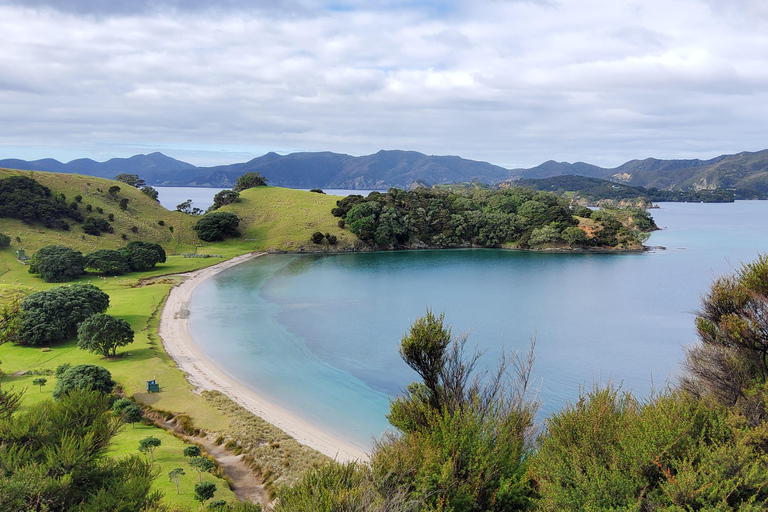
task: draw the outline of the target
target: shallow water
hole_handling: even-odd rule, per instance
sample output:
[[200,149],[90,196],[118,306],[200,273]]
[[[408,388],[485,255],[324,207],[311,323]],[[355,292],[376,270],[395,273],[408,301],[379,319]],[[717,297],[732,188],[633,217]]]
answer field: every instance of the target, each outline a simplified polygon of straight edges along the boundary
[[411,323],[429,307],[444,314],[455,333],[471,330],[469,345],[487,351],[481,362],[493,366],[501,350],[526,350],[531,337],[537,338],[535,370],[546,415],[578,397],[580,387],[613,380],[643,396],[675,376],[682,358],[682,347],[695,341],[694,312],[713,278],[768,249],[768,202],[746,201],[733,204],[666,203],[652,213],[663,231],[655,232],[647,244],[667,249],[635,254],[550,254],[493,250],[418,251],[329,255],[268,255],[222,273],[198,286],[191,304],[190,328],[201,349],[228,373],[276,402],[341,437],[367,447],[387,426],[388,399],[417,377],[398,357],[399,341]]

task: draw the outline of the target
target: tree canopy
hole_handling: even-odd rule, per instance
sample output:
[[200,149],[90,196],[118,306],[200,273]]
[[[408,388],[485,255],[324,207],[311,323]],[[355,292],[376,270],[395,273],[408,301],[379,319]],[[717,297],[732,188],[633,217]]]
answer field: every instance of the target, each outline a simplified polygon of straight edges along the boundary
[[260,186],[266,186],[268,180],[264,177],[258,172],[247,172],[238,178],[233,188],[234,192],[240,192],[247,189]]
[[76,284],[69,286],[62,286],[34,293],[23,299],[20,305],[21,319],[14,341],[19,344],[37,346],[63,341],[76,335],[78,324],[92,315],[98,313],[103,313],[109,307],[109,296],[98,288],[89,284]]
[[133,187],[140,189],[146,185],[146,181],[135,174],[121,173],[114,177],[114,180],[122,182],[127,184]]
[[82,275],[84,271],[86,261],[81,252],[72,249],[68,247],[53,245],[49,245],[40,249],[32,256],[28,271],[31,274],[39,274],[44,281],[49,282],[64,282],[72,280]]
[[129,323],[123,319],[100,313],[91,316],[80,323],[78,329],[78,348],[101,354],[105,357],[115,356],[117,348],[133,343],[134,332]]
[[96,271],[102,274],[116,276],[131,271],[131,267],[122,253],[117,250],[105,249],[101,249],[89,254],[85,256],[85,268]]
[[111,377],[111,373],[103,367],[89,364],[81,364],[67,369],[58,379],[52,395],[54,399],[58,400],[76,390],[85,391],[95,391],[105,395],[110,393],[115,386],[115,382]]
[[222,241],[227,237],[236,237],[240,235],[237,229],[239,222],[239,218],[234,213],[228,212],[212,212],[203,216],[193,227],[200,239],[207,242]]
[[67,217],[77,222],[83,219],[82,213],[77,209],[76,203],[74,208],[66,204],[66,198],[62,195],[53,196],[50,189],[40,184],[35,180],[25,176],[11,176],[0,180],[0,217],[18,219],[28,223],[40,222],[47,228],[69,230],[69,225],[66,221]]
[[234,190],[225,189],[215,194],[213,199],[213,203],[207,211],[210,212],[219,209],[220,207],[228,205],[238,201],[240,193]]
[[155,243],[136,241],[131,241],[123,247],[118,250],[129,266],[132,271],[144,270],[155,267],[157,263],[166,263],[166,252],[159,244]]

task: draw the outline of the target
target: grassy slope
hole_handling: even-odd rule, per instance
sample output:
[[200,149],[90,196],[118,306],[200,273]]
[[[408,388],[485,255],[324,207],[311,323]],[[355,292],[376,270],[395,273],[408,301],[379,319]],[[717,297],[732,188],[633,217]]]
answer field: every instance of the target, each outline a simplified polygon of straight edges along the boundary
[[[101,248],[114,248],[126,243],[119,235],[126,232],[129,238],[160,243],[169,252],[191,252],[219,254],[226,258],[258,250],[328,250],[327,244],[318,247],[309,241],[312,231],[333,232],[339,239],[336,249],[350,248],[356,237],[337,227],[337,219],[329,214],[337,198],[320,194],[268,187],[243,191],[241,202],[223,208],[238,214],[244,220],[241,224],[242,237],[215,244],[200,243],[191,227],[197,219],[178,212],[170,212],[137,190],[123,184],[117,200],[110,197],[106,190],[117,182],[97,178],[65,174],[0,170],[0,179],[11,174],[27,174],[57,193],[64,193],[70,202],[77,193],[83,195],[81,210],[87,204],[104,209],[104,215],[115,213],[115,233],[98,237],[87,235],[75,224],[69,232],[53,231],[9,219],[0,219],[0,231],[13,237],[11,247],[0,251],[0,303],[4,303],[13,297],[56,286],[27,273],[27,267],[16,261],[14,251],[23,247],[29,256],[38,248],[54,243],[69,246],[86,253]],[[163,275],[194,270],[222,261],[218,258],[185,258],[181,256],[169,256],[168,261],[153,270],[116,277],[85,276],[77,282],[94,284],[110,295],[109,314],[126,319],[135,331],[134,343],[118,352],[122,357],[110,361],[78,349],[73,341],[50,347],[50,351],[7,344],[0,347],[0,356],[3,384],[27,389],[22,410],[39,401],[48,398],[55,384],[55,376],[46,376],[48,383],[41,391],[31,383],[37,372],[49,371],[64,363],[78,364],[89,363],[105,366],[128,395],[157,409],[189,413],[195,425],[211,432],[228,432],[231,428],[231,420],[194,392],[162,347],[157,337],[158,314],[170,289],[178,279]],[[181,442],[163,430],[137,426],[135,430],[127,427],[118,437],[112,448],[116,454],[133,452],[138,443],[137,431],[145,438],[147,429],[163,440],[162,454],[166,447],[177,447],[163,457],[162,470],[155,484],[166,494],[166,502],[196,505],[189,491],[178,499],[166,473],[175,467],[185,467],[183,458],[179,458]],[[156,377],[161,386],[161,393],[147,395],[145,381]],[[219,480],[217,498],[231,499],[233,495]],[[125,212],[119,209],[118,202],[121,197],[129,197],[129,207]],[[191,488],[197,475],[187,470],[186,486]],[[129,228],[135,225],[139,227],[139,234],[133,234]],[[157,220],[164,220],[166,227],[159,226]],[[16,372],[29,372],[14,378]],[[167,226],[175,226],[173,235]],[[296,477],[286,474],[287,481]]]

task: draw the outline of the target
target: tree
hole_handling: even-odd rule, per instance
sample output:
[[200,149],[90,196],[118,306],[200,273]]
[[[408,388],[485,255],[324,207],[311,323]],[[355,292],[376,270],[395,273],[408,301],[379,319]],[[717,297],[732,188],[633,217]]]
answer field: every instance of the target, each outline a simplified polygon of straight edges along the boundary
[[219,209],[220,207],[228,205],[233,203],[239,201],[239,192],[232,190],[226,189],[217,193],[214,197],[212,206],[207,210],[210,212]]
[[260,172],[248,172],[238,178],[233,189],[236,192],[240,192],[247,189],[260,186],[265,186],[268,180],[261,176]]
[[316,231],[318,232],[314,232],[311,236],[311,239],[314,244],[319,244],[323,242],[324,236],[322,232]]
[[18,344],[36,346],[63,341],[76,335],[78,324],[92,315],[106,311],[109,305],[109,296],[98,288],[89,284],[77,284],[69,286],[62,286],[31,294],[21,301],[20,308],[22,318],[14,340]]
[[10,247],[11,238],[10,236],[0,233],[0,248]]
[[47,383],[47,379],[43,377],[38,377],[33,380],[32,384],[34,385],[38,385],[40,389],[40,392],[42,392],[42,387]]
[[100,249],[85,256],[85,268],[96,271],[102,274],[117,276],[132,270],[122,253],[116,250],[106,249]]
[[201,455],[201,451],[199,447],[196,445],[190,445],[185,447],[183,451],[183,455],[190,458],[194,457],[198,457]]
[[119,206],[121,210],[127,210],[129,199],[127,198],[122,198],[119,203]]
[[154,188],[150,186],[145,186],[141,188],[141,192],[143,193],[152,199],[159,202],[159,195],[158,191]]
[[199,481],[202,482],[202,473],[211,471],[215,466],[214,462],[206,457],[202,456],[194,456],[189,461],[190,466],[194,468],[198,473],[199,477]]
[[91,316],[82,322],[78,328],[78,347],[84,350],[102,354],[105,358],[110,356],[115,357],[117,348],[128,345],[133,342],[134,336],[134,332],[129,323],[123,319],[114,317],[103,313],[99,313]]
[[144,453],[150,453],[151,459],[154,463],[154,450],[162,444],[161,440],[153,436],[149,436],[140,440],[138,450]]
[[109,187],[108,192],[110,196],[116,197],[116,195],[120,192],[121,188],[119,186],[115,185]]
[[175,484],[177,492],[177,496],[179,493],[179,482],[180,478],[186,474],[183,468],[176,468],[171,471],[168,474],[171,482]]
[[52,395],[55,400],[59,400],[76,390],[85,391],[95,391],[105,395],[110,393],[116,384],[112,379],[110,372],[101,366],[86,364],[82,364],[67,369],[57,381]]
[[133,271],[144,270],[154,268],[157,263],[165,263],[167,258],[165,250],[159,244],[147,242],[135,241],[131,241],[125,246],[119,249],[118,251]]
[[121,173],[114,177],[114,180],[122,182],[127,184],[133,187],[140,189],[146,185],[145,180],[141,179],[138,175],[134,174]]
[[113,414],[116,416],[120,416],[124,422],[129,423],[134,427],[135,422],[141,421],[142,417],[142,413],[141,408],[129,399],[125,398],[120,398],[113,405]]
[[216,485],[212,482],[200,482],[195,485],[194,489],[195,495],[195,499],[200,502],[203,507],[205,502],[213,497],[216,490]]
[[192,208],[192,199],[187,199],[187,200],[177,205],[176,210],[180,212],[192,215],[201,215],[204,211],[201,209],[196,207]]
[[587,236],[585,232],[581,229],[575,226],[571,226],[563,230],[561,236],[564,241],[570,245],[579,247],[585,245],[587,242]]
[[85,264],[85,260],[81,252],[72,249],[68,247],[55,245],[50,245],[42,248],[35,253],[31,259],[28,271],[31,274],[39,274],[44,281],[58,283],[72,280],[82,275],[84,271]]
[[205,215],[192,227],[196,232],[199,239],[209,242],[222,241],[228,236],[239,236],[237,229],[239,222],[239,218],[234,213],[228,212],[213,212]]
[[683,379],[683,387],[697,394],[707,394],[715,397],[724,404],[732,405],[746,398],[745,390],[755,382],[764,383],[768,380],[768,256],[762,254],[756,261],[743,265],[734,274],[717,279],[702,300],[702,306],[696,318],[696,327],[700,343],[686,349],[685,367],[687,374]]

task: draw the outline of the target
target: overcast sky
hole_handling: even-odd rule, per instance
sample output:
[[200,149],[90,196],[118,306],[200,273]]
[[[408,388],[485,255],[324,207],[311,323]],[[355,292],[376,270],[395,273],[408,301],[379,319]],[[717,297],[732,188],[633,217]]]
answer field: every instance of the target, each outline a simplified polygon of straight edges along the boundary
[[384,149],[403,149],[489,161],[507,167],[530,167],[547,160],[582,161],[612,167],[634,158],[711,158],[720,154],[768,149],[768,2],[764,0],[461,0],[452,1],[348,0],[218,0],[0,0],[0,158],[106,159],[156,151],[202,166],[245,161],[266,152],[331,151],[363,156]]

